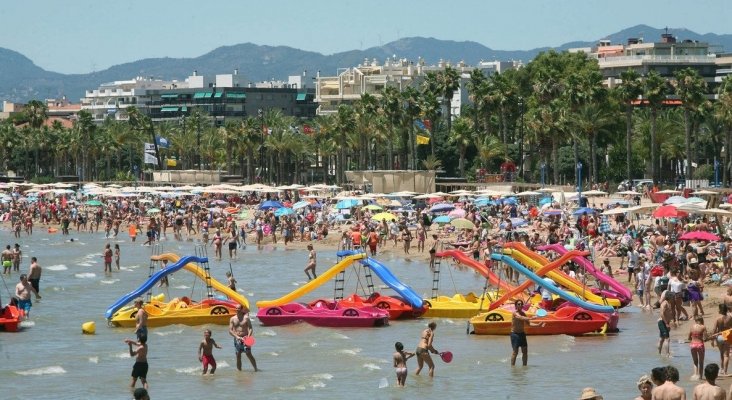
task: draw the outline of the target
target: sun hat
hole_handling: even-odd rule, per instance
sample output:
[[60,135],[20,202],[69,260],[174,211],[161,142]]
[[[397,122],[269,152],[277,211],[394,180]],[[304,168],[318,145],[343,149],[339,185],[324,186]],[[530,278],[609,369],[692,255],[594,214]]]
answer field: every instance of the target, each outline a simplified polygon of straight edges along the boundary
[[590,387],[589,387],[582,389],[582,394],[578,400],[603,400],[603,397],[597,393],[595,389]]

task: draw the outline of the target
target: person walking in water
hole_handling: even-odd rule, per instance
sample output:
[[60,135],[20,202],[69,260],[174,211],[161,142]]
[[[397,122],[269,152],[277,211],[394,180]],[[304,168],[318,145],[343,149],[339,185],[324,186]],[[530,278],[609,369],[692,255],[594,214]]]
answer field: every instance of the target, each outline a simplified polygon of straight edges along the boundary
[[134,304],[137,309],[137,312],[135,318],[136,320],[135,331],[138,341],[142,342],[143,337],[146,343],[148,333],[147,324],[148,315],[143,306],[143,298],[137,298]]
[[210,374],[214,375],[217,365],[214,357],[212,351],[214,347],[221,349],[221,345],[220,347],[211,336],[211,329],[204,329],[204,337],[199,347],[198,351],[199,361],[202,362],[203,370],[203,375],[207,374],[209,365],[211,368]]
[[31,285],[35,290],[37,298],[38,300],[38,295],[40,291],[39,284],[42,272],[42,269],[40,265],[38,265],[37,259],[35,256],[31,258],[31,263],[28,274],[28,280]]
[[434,333],[436,326],[436,322],[430,322],[425,330],[422,331],[419,343],[414,354],[417,357],[418,367],[414,375],[419,375],[425,363],[427,364],[429,377],[434,377],[434,363],[429,353],[438,354],[438,351],[433,347]]
[[[131,357],[136,357],[131,374],[131,383],[130,387],[134,388],[138,379],[140,379],[143,388],[148,389],[147,375],[149,366],[148,365],[147,358],[148,348],[146,342],[147,338],[145,337],[136,342],[130,339],[125,339],[124,341],[129,347],[129,353]],[[137,349],[132,349],[134,344]]]
[[104,266],[104,272],[107,273],[107,272],[111,273],[112,271],[112,264],[113,252],[111,248],[111,245],[109,243],[105,245],[105,248],[103,252]]
[[404,351],[404,345],[400,342],[395,342],[395,349],[396,351],[393,355],[393,364],[397,377],[397,386],[404,387],[408,373],[406,362],[407,360],[416,354]]
[[517,356],[520,347],[522,354],[522,365],[526,367],[528,359],[527,342],[525,330],[525,326],[531,323],[529,322],[537,317],[528,317],[524,312],[523,308],[524,304],[522,300],[518,300],[514,303],[515,309],[512,316],[512,324],[510,336],[512,349],[511,362],[511,366],[515,366]]
[[245,344],[245,338],[248,337],[253,336],[253,329],[249,315],[249,310],[242,305],[240,303],[236,308],[237,314],[230,319],[229,326],[229,333],[234,339],[234,345],[236,354],[237,368],[241,372],[241,354],[245,353],[253,367],[255,372],[258,370],[255,358],[254,358],[250,347]]
[[[316,272],[317,256],[312,244],[308,244],[307,249],[309,250],[308,263],[304,270],[309,280],[317,278]],[[310,272],[312,272],[312,277],[311,279]]]

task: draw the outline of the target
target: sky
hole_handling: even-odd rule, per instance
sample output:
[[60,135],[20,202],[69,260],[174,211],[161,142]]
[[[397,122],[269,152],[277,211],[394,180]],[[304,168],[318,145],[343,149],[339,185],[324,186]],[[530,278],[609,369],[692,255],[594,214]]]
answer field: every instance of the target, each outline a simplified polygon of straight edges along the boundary
[[458,41],[474,41],[496,50],[526,50],[539,47],[558,46],[571,41],[593,41],[628,27],[643,24],[658,28],[686,28],[699,33],[732,34],[732,0],[699,0],[693,1],[663,0],[508,0],[373,0],[369,1],[331,0],[217,0],[205,2],[200,0],[25,0],[4,2],[0,7],[0,46],[21,53],[46,70],[64,73],[85,73],[102,70],[114,65],[154,57],[197,57],[221,46],[249,42],[261,45],[282,45],[325,54],[377,46],[405,37],[419,36]]

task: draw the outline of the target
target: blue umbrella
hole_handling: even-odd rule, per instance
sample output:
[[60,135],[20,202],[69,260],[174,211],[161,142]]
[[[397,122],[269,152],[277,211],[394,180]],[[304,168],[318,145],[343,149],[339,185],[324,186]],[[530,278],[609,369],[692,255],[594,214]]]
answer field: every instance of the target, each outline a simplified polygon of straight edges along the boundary
[[357,206],[360,205],[360,200],[352,199],[344,199],[339,201],[336,205],[336,209],[349,209]]
[[501,198],[496,201],[502,204],[509,204],[513,205],[517,203],[517,201],[515,197],[509,197],[505,198]]
[[550,197],[545,197],[541,199],[540,199],[538,204],[541,206],[545,204],[551,203],[554,200]]
[[279,217],[282,216],[294,215],[295,213],[295,211],[291,208],[284,207],[277,209],[274,213],[274,215]]
[[491,200],[492,199],[484,198],[479,198],[474,201],[474,205],[478,207],[483,207],[489,205],[493,205],[496,203]]
[[586,207],[581,207],[574,211],[573,214],[574,215],[578,216],[581,215],[585,213],[590,214],[595,214],[596,212],[596,210],[592,208]]
[[455,209],[454,205],[446,203],[438,203],[440,204],[436,204],[430,208],[430,212],[434,213],[439,212],[450,211],[454,209]]
[[276,201],[269,200],[264,202],[260,204],[259,209],[262,210],[267,210],[273,208],[281,208],[285,206],[280,202]]
[[[524,226],[528,224],[527,221],[521,218],[510,218],[511,223],[513,228]],[[505,227],[506,223],[504,222],[499,225],[499,226],[502,230]]]
[[310,205],[310,202],[308,201],[305,200],[297,202],[291,206],[295,210],[306,207]]
[[436,216],[432,221],[434,223],[441,224],[445,224],[450,222],[450,217],[446,215]]

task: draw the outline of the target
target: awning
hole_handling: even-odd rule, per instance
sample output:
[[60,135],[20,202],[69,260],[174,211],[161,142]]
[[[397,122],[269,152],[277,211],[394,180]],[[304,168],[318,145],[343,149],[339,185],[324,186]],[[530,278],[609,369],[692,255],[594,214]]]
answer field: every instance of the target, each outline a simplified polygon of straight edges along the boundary
[[305,101],[307,96],[307,93],[298,93],[296,99],[296,101]]
[[217,92],[214,94],[214,98],[221,98],[223,96],[223,92]]
[[178,98],[179,95],[177,94],[163,94],[162,93],[161,98],[166,99],[173,99]]
[[194,99],[200,99],[209,98],[214,94],[211,92],[196,92],[194,95]]
[[236,99],[244,99],[246,98],[246,94],[245,93],[227,92],[226,95],[227,98]]
[[177,107],[162,107],[161,110],[161,112],[176,112],[180,109]]

